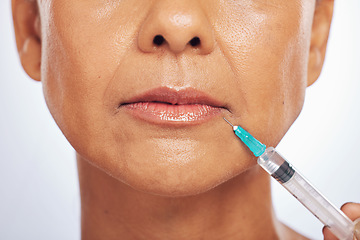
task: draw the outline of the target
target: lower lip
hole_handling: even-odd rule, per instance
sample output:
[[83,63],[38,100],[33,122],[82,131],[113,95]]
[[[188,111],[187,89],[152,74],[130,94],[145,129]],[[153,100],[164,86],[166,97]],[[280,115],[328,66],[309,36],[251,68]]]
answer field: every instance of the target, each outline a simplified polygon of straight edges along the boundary
[[217,115],[221,113],[221,108],[207,105],[199,104],[195,104],[173,105],[164,103],[152,102],[138,102],[136,103],[128,104],[124,106],[132,115],[143,120],[148,121],[154,123],[161,123],[159,124],[168,123],[200,123],[210,119]]

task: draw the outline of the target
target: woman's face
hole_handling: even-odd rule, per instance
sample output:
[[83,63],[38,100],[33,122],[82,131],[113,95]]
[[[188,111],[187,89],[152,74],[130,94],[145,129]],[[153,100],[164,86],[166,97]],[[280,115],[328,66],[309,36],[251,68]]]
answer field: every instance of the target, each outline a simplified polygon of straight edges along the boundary
[[86,160],[112,176],[136,189],[150,193],[173,196],[196,194],[207,190],[244,172],[257,163],[250,152],[234,135],[231,128],[222,118],[226,116],[233,124],[240,125],[268,146],[276,146],[301,111],[306,85],[311,33],[315,2],[310,0],[121,0],[38,0],[42,35],[41,79],[47,104],[56,122],[76,151]]

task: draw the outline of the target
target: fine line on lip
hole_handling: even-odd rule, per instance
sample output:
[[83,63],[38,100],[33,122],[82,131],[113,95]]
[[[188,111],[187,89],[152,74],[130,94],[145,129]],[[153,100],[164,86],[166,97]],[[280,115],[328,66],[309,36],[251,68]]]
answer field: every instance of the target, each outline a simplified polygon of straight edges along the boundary
[[163,103],[155,102],[137,102],[139,103],[134,103],[123,106],[126,111],[132,115],[140,119],[145,120],[149,122],[160,124],[171,124],[175,123],[179,125],[180,124],[198,124],[210,119],[219,114],[221,114],[221,108],[214,107],[207,105],[196,104],[180,105],[175,105]]

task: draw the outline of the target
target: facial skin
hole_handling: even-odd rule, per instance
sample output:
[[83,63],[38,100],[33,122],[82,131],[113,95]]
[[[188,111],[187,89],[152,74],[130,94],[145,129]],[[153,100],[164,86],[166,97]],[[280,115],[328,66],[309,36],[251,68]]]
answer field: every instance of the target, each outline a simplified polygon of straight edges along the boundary
[[[45,98],[50,111],[61,130],[80,156],[96,167],[133,188],[148,193],[166,196],[181,196],[202,193],[246,171],[251,171],[256,163],[255,159],[242,143],[237,139],[222,117],[226,117],[235,124],[240,125],[268,146],[276,146],[299,114],[303,104],[305,88],[316,80],[321,71],[332,14],[332,1],[321,1],[318,6],[313,0],[296,0],[292,1],[274,0],[239,1],[227,0],[130,0],[114,1],[108,0],[74,1],[46,0],[32,1],[14,0],[13,11],[19,13],[14,21],[20,57],[25,70],[33,79],[42,81]],[[218,100],[222,106],[222,114],[201,124],[189,125],[168,125],[154,124],[135,118],[119,106],[134,96],[156,87],[166,87],[176,90],[190,88],[199,90]],[[155,35],[162,35],[166,41],[160,46],[153,44]],[[194,47],[188,41],[199,36],[201,43]]]

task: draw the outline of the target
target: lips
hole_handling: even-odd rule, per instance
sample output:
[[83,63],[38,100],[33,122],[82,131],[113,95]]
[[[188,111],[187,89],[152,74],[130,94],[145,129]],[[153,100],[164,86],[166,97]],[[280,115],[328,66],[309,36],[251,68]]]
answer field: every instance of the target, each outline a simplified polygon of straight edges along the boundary
[[156,88],[134,97],[120,104],[120,108],[124,109],[130,114],[139,119],[154,123],[165,124],[169,123],[174,124],[200,123],[208,120],[222,113],[220,112],[225,109],[220,102],[200,91],[191,88],[180,90],[179,91],[165,87]]

